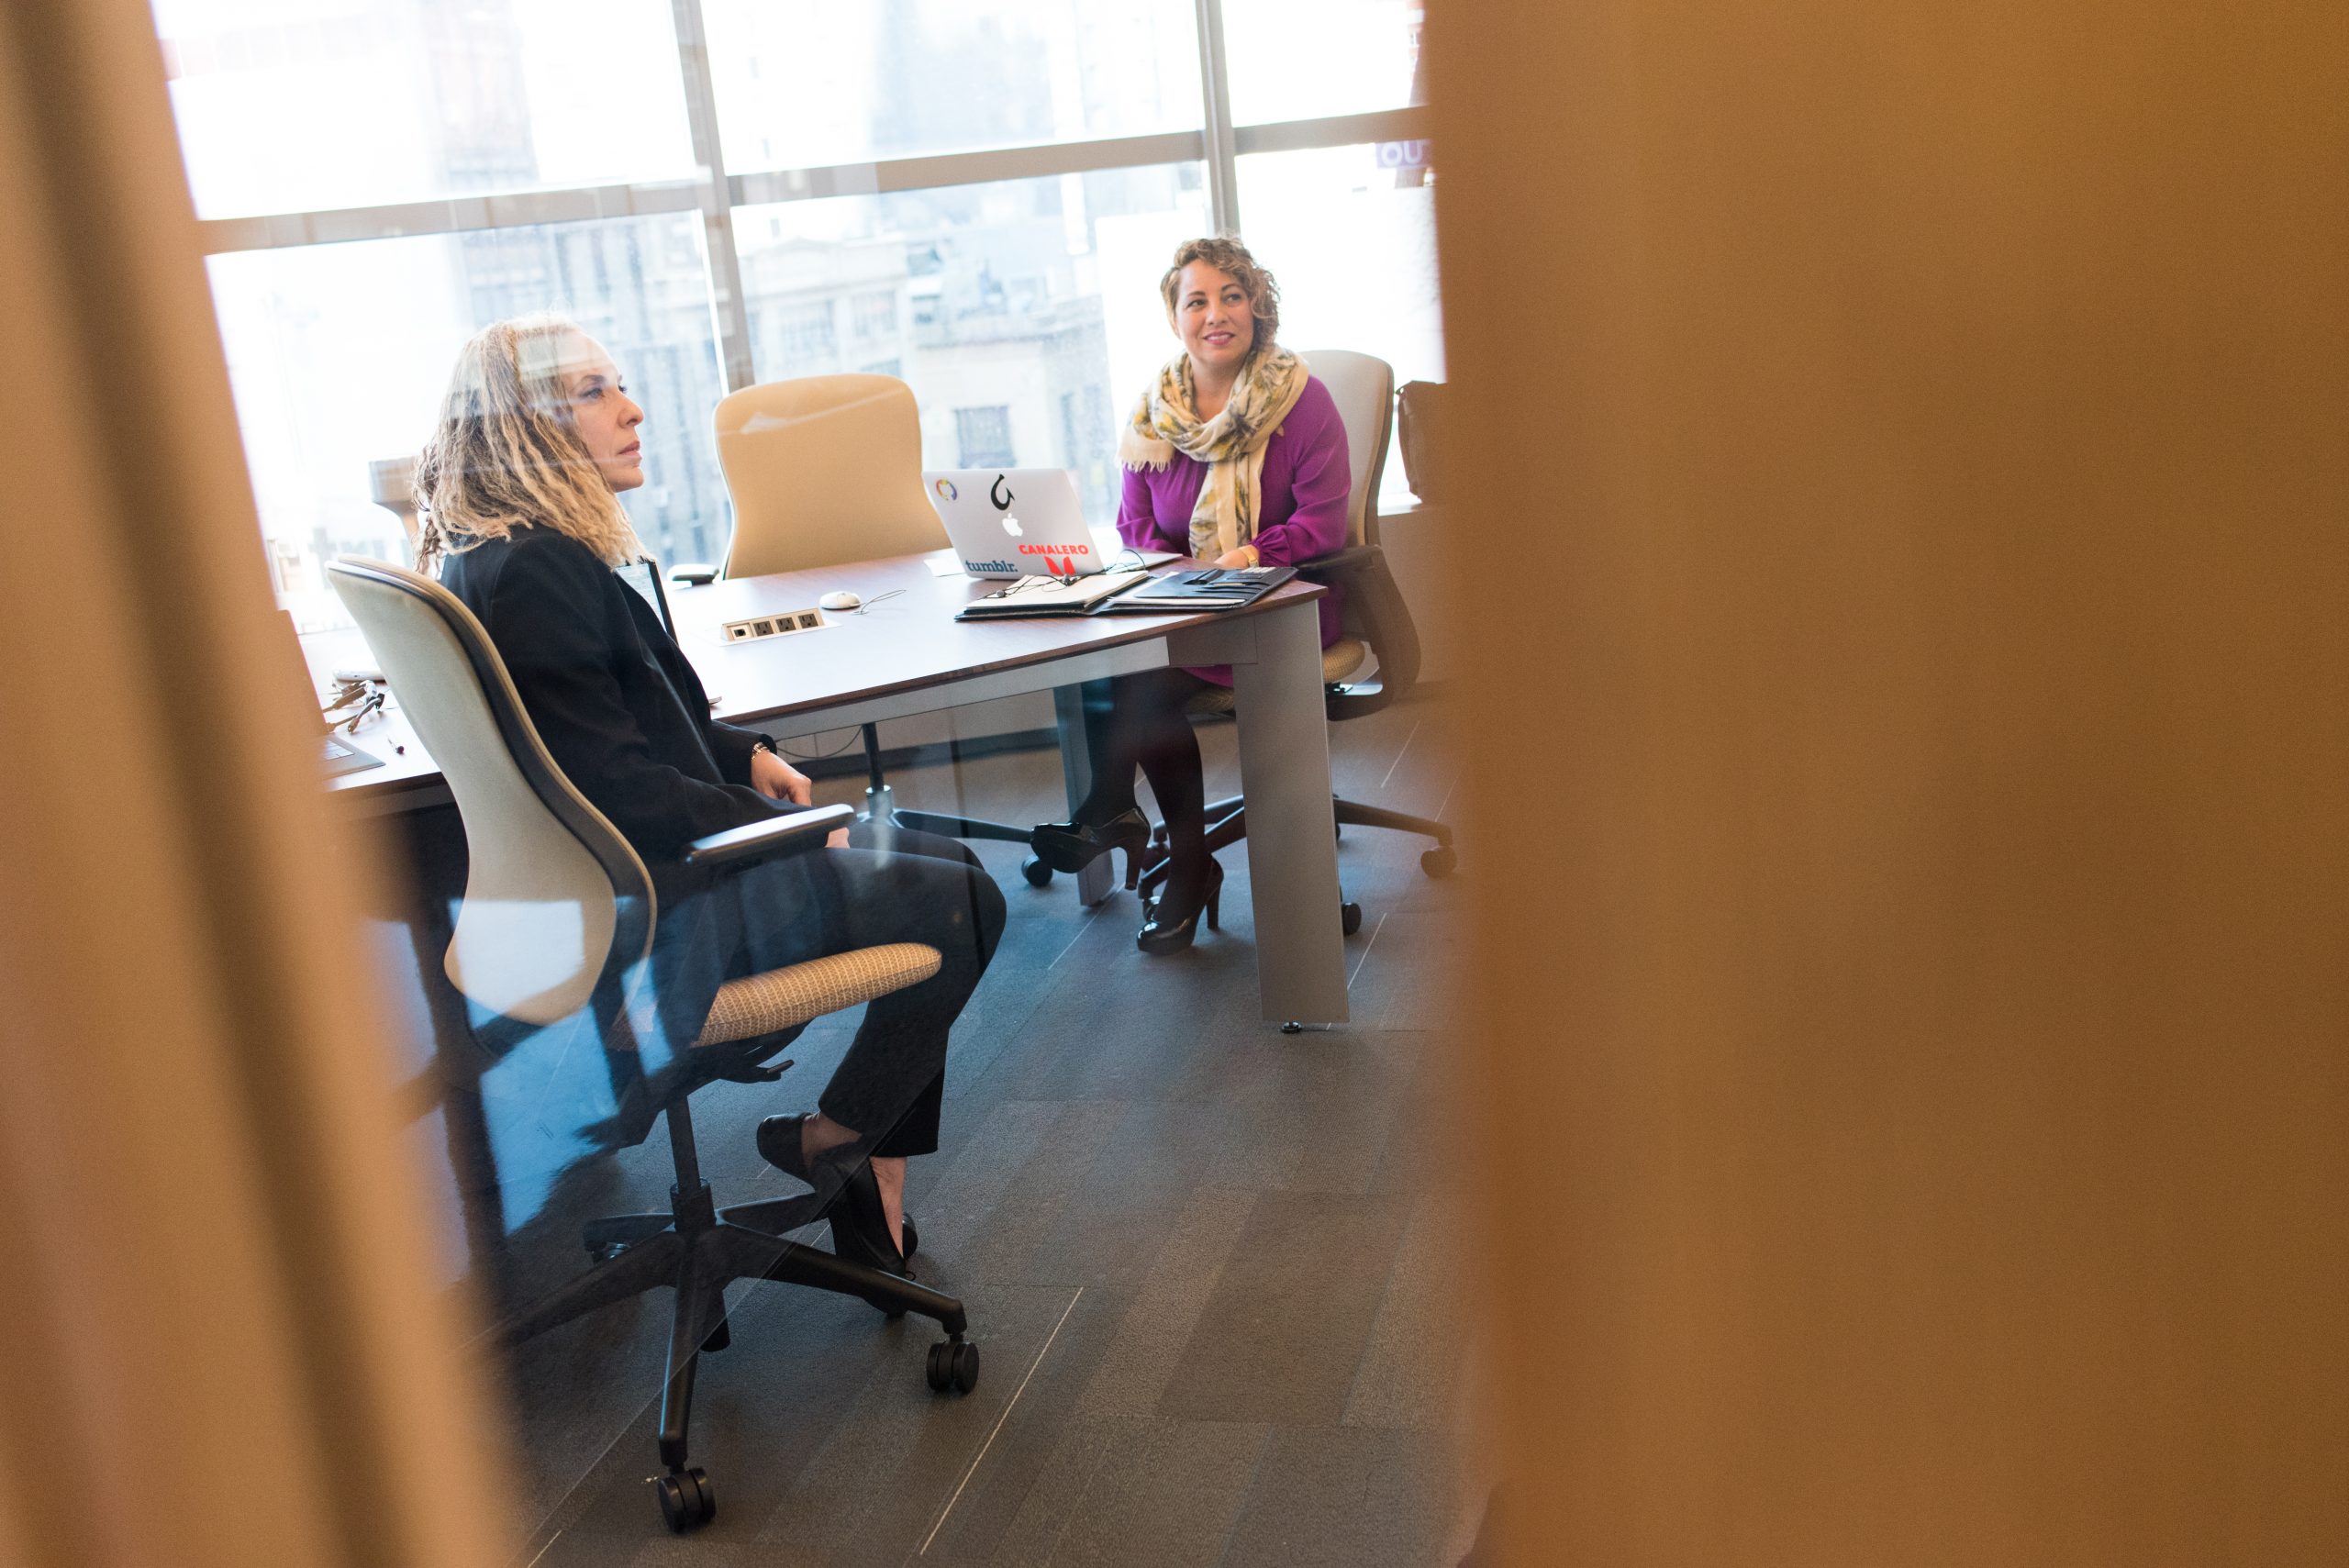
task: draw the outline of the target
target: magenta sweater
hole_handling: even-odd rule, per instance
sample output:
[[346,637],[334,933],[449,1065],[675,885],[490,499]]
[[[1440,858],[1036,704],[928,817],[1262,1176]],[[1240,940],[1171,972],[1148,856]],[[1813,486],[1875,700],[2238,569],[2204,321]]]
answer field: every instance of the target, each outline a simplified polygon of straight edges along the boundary
[[[1265,565],[1293,565],[1336,550],[1346,545],[1351,461],[1345,430],[1330,392],[1318,378],[1310,377],[1299,400],[1268,442],[1262,478],[1261,524],[1252,540]],[[1126,470],[1117,528],[1128,546],[1188,554],[1190,519],[1208,465],[1177,452],[1164,471]],[[1340,606],[1334,591],[1319,604],[1322,646],[1328,647],[1339,638]],[[1197,672],[1220,684],[1230,684],[1228,671],[1219,668]]]

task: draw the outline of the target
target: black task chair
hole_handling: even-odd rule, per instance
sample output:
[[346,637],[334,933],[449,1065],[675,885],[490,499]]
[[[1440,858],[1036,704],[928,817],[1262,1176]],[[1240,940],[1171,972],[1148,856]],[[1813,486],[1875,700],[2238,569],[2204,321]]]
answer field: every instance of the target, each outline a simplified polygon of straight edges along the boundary
[[[1407,695],[1418,680],[1421,653],[1415,625],[1378,542],[1377,498],[1392,429],[1395,386],[1391,367],[1376,357],[1347,350],[1320,350],[1299,355],[1331,393],[1346,428],[1352,466],[1348,547],[1298,566],[1300,577],[1343,590],[1342,635],[1322,655],[1327,716],[1340,722],[1373,714]],[[1434,841],[1420,856],[1421,869],[1431,877],[1448,876],[1458,863],[1451,828],[1438,820],[1334,796],[1335,825],[1385,828],[1421,835]],[[1212,852],[1238,842],[1246,833],[1244,796],[1232,796],[1207,806],[1208,844]],[[1232,691],[1219,687],[1200,694],[1189,706],[1195,716],[1229,715],[1235,709]],[[1153,896],[1168,873],[1163,854],[1145,872],[1142,896]],[[1349,936],[1360,928],[1361,908],[1349,901],[1341,908],[1342,927]],[[1367,679],[1351,679],[1373,657],[1375,666]],[[1153,836],[1162,848],[1166,835],[1162,826]]]
[[[623,977],[650,953],[659,911],[648,872],[629,844],[563,775],[543,746],[483,627],[462,603],[429,578],[379,562],[346,557],[328,572],[457,802],[469,855],[466,893],[442,966],[455,987],[487,1019],[472,1027],[485,1049],[497,1053],[529,1033],[587,1012],[607,1052],[633,1060],[638,1050]],[[861,1297],[893,1318],[909,1312],[936,1320],[949,1337],[931,1347],[927,1372],[932,1390],[971,1389],[979,1365],[961,1302],[912,1282],[785,1239],[818,1217],[815,1195],[718,1207],[698,1166],[688,1095],[718,1076],[745,1076],[745,1043],[925,980],[939,970],[941,955],[925,944],[869,947],[725,983],[695,1040],[634,1079],[666,1121],[675,1175],[668,1211],[595,1220],[584,1232],[592,1267],[495,1328],[485,1339],[506,1349],[590,1312],[662,1286],[675,1291],[660,1437],[659,1501],[672,1529],[684,1530],[715,1517],[715,1494],[705,1470],[687,1463],[687,1427],[698,1354],[729,1345],[723,1290],[733,1280],[776,1280]],[[686,861],[714,873],[815,848],[854,814],[838,806],[713,835],[693,844]],[[909,1224],[902,1236],[907,1255],[918,1245]]]

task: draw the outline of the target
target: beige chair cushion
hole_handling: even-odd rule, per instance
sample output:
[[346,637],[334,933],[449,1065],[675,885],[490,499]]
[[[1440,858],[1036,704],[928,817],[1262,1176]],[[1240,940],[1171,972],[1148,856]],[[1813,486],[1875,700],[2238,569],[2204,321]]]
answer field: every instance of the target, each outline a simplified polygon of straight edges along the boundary
[[[1325,685],[1333,684],[1345,679],[1363,665],[1367,656],[1367,645],[1358,639],[1342,638],[1323,651],[1322,680]],[[1212,686],[1192,696],[1186,706],[1186,712],[1200,717],[1233,714],[1236,710],[1235,695],[1229,687]]]
[[755,1037],[797,1025],[926,980],[938,973],[942,961],[937,950],[925,944],[899,943],[861,949],[724,983],[715,998],[696,1046],[710,1046]]
[[1322,679],[1325,685],[1341,682],[1360,668],[1365,661],[1368,651],[1367,645],[1358,639],[1341,638],[1323,651]]

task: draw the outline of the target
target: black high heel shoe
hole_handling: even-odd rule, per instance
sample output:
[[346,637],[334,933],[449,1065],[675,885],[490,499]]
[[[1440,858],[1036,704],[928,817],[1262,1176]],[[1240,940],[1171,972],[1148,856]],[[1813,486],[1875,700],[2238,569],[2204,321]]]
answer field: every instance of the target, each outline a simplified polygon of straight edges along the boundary
[[1181,951],[1192,946],[1203,906],[1208,929],[1219,929],[1219,900],[1224,877],[1220,864],[1211,858],[1202,900],[1187,910],[1177,910],[1163,895],[1150,906],[1145,923],[1137,936],[1137,947],[1142,952],[1155,956]]
[[1031,832],[1029,842],[1037,858],[1055,871],[1073,874],[1080,872],[1101,854],[1116,848],[1125,851],[1127,870],[1124,884],[1130,891],[1138,885],[1140,855],[1150,845],[1150,825],[1138,807],[1130,807],[1103,825],[1090,825],[1078,822],[1039,824]]

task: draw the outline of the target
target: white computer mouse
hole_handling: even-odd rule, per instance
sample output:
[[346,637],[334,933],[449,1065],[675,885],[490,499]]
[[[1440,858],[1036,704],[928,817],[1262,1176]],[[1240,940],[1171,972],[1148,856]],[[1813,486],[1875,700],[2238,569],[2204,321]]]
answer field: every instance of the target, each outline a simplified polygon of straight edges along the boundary
[[831,591],[821,595],[818,602],[821,608],[835,611],[854,611],[863,604],[859,595],[847,591]]

